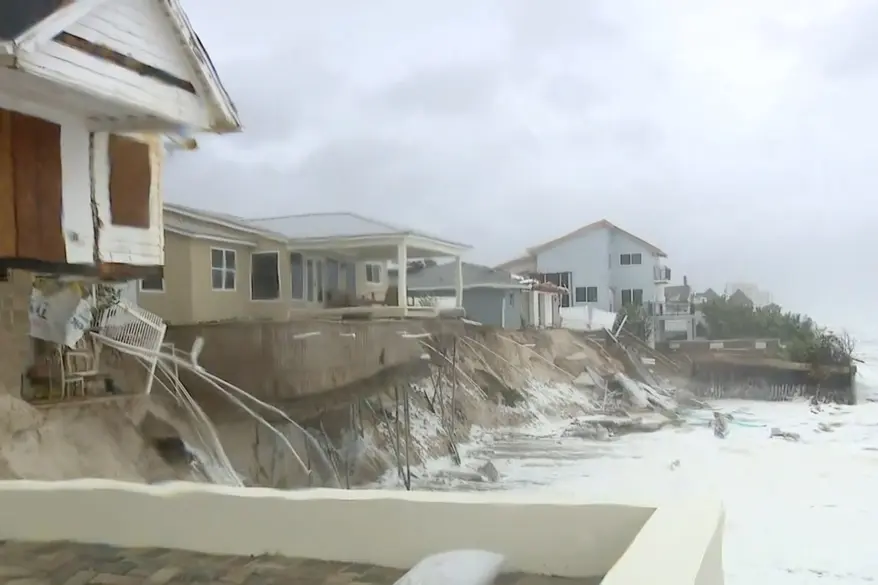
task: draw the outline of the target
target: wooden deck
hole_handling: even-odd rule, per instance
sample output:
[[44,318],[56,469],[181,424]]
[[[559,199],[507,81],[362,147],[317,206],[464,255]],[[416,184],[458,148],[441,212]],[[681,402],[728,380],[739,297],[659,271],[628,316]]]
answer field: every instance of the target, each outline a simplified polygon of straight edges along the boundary
[[[187,584],[238,585],[393,585],[406,571],[356,563],[343,563],[272,556],[249,557],[212,555],[171,549],[144,548],[138,549],[62,542],[32,543],[0,541],[0,583],[11,585],[179,585]],[[601,578],[573,579],[516,573],[500,575],[496,585],[597,585]]]

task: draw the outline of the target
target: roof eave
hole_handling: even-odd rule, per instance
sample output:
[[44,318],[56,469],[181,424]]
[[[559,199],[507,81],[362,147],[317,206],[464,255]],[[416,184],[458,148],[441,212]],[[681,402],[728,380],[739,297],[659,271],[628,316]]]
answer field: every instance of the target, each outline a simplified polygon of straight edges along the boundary
[[243,226],[198,212],[185,209],[166,203],[164,212],[168,212],[173,213],[208,223],[244,233],[256,235],[270,240],[285,243],[289,239],[280,235],[263,231],[257,228]]

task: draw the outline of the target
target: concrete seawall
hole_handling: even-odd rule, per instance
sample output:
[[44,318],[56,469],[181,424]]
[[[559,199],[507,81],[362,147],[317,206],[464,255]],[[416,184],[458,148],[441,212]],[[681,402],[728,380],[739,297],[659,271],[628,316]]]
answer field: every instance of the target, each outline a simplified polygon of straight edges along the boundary
[[[80,480],[69,482],[0,482],[0,540],[10,541],[87,543],[140,548],[156,547],[223,555],[274,555],[407,569],[429,554],[464,548],[487,550],[504,555],[504,571],[587,579],[603,576],[603,585],[722,585],[724,581],[722,562],[723,506],[712,497],[696,496],[658,506],[639,503],[600,503],[545,496],[500,494],[315,490],[290,492],[262,489],[238,489],[192,484],[140,485],[98,480]],[[3,550],[0,546],[0,571],[3,567]]]

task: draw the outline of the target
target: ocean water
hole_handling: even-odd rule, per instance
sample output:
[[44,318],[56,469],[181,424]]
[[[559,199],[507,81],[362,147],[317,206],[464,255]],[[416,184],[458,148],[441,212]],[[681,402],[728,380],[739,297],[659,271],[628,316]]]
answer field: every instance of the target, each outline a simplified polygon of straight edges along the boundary
[[[503,477],[498,484],[483,484],[435,479],[433,472],[421,480],[423,486],[438,489],[499,489],[574,493],[592,499],[647,498],[660,500],[707,489],[722,496],[728,511],[724,554],[727,580],[730,585],[831,585],[878,581],[878,402],[868,402],[869,397],[878,400],[878,342],[861,343],[860,356],[867,362],[860,366],[858,385],[863,402],[856,406],[826,406],[816,413],[805,402],[775,403],[718,400],[715,405],[749,426],[733,425],[727,440],[717,440],[706,426],[691,425],[651,434],[630,435],[606,444],[560,436],[565,423],[555,422],[516,432],[484,434],[464,452],[465,464],[490,459]],[[769,437],[772,426],[801,435],[798,443]],[[429,473],[448,464],[436,461]]]

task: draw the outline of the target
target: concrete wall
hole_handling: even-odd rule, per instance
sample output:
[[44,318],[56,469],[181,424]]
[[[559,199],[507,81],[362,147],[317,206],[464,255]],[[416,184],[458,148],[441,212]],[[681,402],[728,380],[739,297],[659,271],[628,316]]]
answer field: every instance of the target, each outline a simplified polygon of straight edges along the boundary
[[[166,339],[181,349],[190,350],[197,336],[206,340],[198,362],[208,371],[244,389],[260,399],[275,402],[297,398],[335,388],[372,376],[384,369],[420,359],[425,350],[418,339],[401,337],[403,332],[420,333],[424,329],[417,322],[387,321],[348,324],[340,322],[308,321],[286,322],[233,322],[169,327]],[[217,392],[192,375],[182,372],[183,380],[194,396],[216,396]]]
[[462,493],[317,490],[283,491],[254,488],[243,489],[193,484],[138,485],[104,480],[79,480],[67,482],[0,481],[0,540],[65,541],[106,544],[121,547],[163,547],[218,554],[251,555],[269,554],[407,568],[429,554],[462,548],[480,548],[505,555],[505,570],[573,577],[605,576],[602,585],[723,585],[722,544],[724,513],[720,503],[710,498],[689,497],[685,503],[651,506],[585,502],[576,499],[509,493]]
[[23,271],[9,270],[6,281],[0,282],[0,392],[5,392],[20,397],[22,376],[32,362],[32,343],[29,334],[30,329],[28,312],[32,285],[32,274]]

